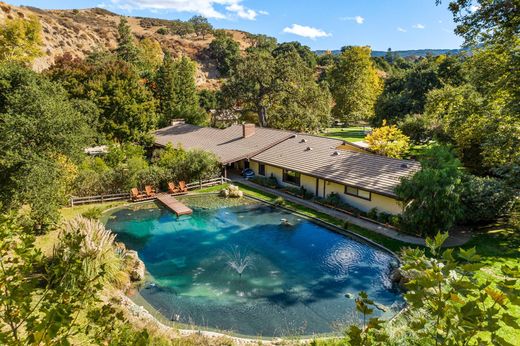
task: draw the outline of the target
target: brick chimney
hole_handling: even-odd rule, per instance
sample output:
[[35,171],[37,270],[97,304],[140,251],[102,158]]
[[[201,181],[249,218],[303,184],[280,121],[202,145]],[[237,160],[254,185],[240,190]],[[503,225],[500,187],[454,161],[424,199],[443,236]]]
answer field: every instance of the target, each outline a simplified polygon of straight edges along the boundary
[[255,134],[255,124],[248,123],[242,125],[243,131],[243,138],[247,138],[250,137]]

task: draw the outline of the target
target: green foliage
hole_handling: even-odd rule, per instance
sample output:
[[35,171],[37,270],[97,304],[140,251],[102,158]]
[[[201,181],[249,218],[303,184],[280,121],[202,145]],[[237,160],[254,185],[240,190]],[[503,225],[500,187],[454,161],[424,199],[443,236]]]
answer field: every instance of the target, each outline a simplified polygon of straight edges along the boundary
[[43,55],[42,48],[43,42],[41,32],[41,25],[37,17],[32,16],[28,19],[17,18],[15,19],[6,19],[5,23],[0,26],[0,62],[15,62],[25,64],[30,64],[36,58]]
[[94,219],[96,220],[100,218],[102,214],[103,210],[102,208],[98,207],[94,207],[90,208],[81,214],[84,218],[89,219]]
[[207,89],[202,89],[198,94],[199,104],[201,108],[208,112],[217,108],[218,102],[218,98],[217,93],[218,92]]
[[408,115],[406,116],[398,122],[398,128],[415,143],[425,143],[432,138],[432,132],[430,129],[430,124],[426,116],[422,114],[414,114],[412,115]]
[[213,29],[212,25],[209,22],[205,17],[198,15],[191,17],[188,22],[192,24],[194,32],[195,32],[197,36],[202,36],[202,39],[205,39],[205,36],[211,33],[212,33]]
[[259,185],[275,189],[279,187],[279,185],[276,178],[273,176],[269,177],[255,176],[249,179],[249,180]]
[[118,28],[118,32],[117,41],[118,45],[116,49],[116,53],[119,58],[124,61],[131,64],[137,64],[139,60],[139,50],[135,44],[133,35],[130,27],[126,18],[121,16]]
[[136,69],[132,65],[120,60],[116,60],[112,55],[92,55],[89,60],[79,60],[66,56],[59,60],[49,69],[48,73],[53,80],[62,83],[71,97],[91,101],[96,105],[99,111],[99,132],[103,133],[107,139],[124,142],[131,141],[148,144],[151,140],[150,131],[155,129],[158,121],[156,112],[157,102],[150,91],[143,83]]
[[16,210],[24,205],[29,205],[35,228],[40,229],[56,221],[58,208],[63,202],[67,194],[68,182],[75,173],[74,165],[69,160],[79,158],[82,149],[89,140],[91,133],[82,114],[77,111],[74,103],[69,102],[67,94],[60,85],[49,81],[45,77],[20,66],[9,64],[5,64],[0,67],[0,135],[2,139],[0,143],[0,200],[5,210]]
[[[448,7],[453,14],[454,21],[457,25],[455,32],[464,38],[466,44],[476,46],[479,44],[507,44],[518,38],[518,29],[520,26],[520,20],[518,13],[520,10],[520,6],[517,1],[508,0],[490,1],[478,1],[478,8],[473,8],[474,2],[469,0],[457,0],[455,1],[450,1]],[[441,0],[436,0],[437,4],[441,4]]]
[[174,149],[171,145],[159,150],[154,153],[154,161],[158,167],[160,167],[166,171],[167,179],[176,181],[183,180],[188,182],[192,182],[212,178],[219,175],[220,169],[218,158],[213,154],[199,149],[195,149],[186,151],[180,147]]
[[0,300],[0,343],[11,345],[42,344],[59,344],[68,345],[74,336],[81,332],[85,332],[89,323],[79,323],[78,317],[84,311],[95,308],[99,300],[99,293],[103,283],[110,279],[111,267],[119,262],[114,262],[115,250],[112,246],[113,236],[108,235],[102,226],[88,228],[91,232],[82,227],[95,223],[82,219],[70,224],[61,237],[51,260],[47,259],[34,246],[34,238],[18,226],[16,217],[1,215],[0,220],[0,282],[2,282],[2,294]]
[[223,88],[223,95],[229,107],[237,106],[244,116],[251,114],[257,114],[259,125],[299,131],[315,132],[322,128],[327,126],[330,121],[331,98],[325,87],[316,83],[313,70],[309,69],[296,51],[292,49],[285,53],[280,53],[276,58],[265,50],[255,49],[249,52],[246,57],[240,59]]
[[421,163],[421,170],[417,172],[411,177],[402,179],[400,184],[395,191],[397,195],[403,203],[404,209],[402,216],[402,225],[403,229],[422,236],[435,234],[440,230],[449,230],[462,215],[463,209],[461,203],[462,185],[461,174],[458,161],[447,147],[434,146],[428,151]]
[[401,158],[408,152],[410,139],[399,129],[394,125],[386,125],[386,121],[383,121],[382,127],[373,129],[371,133],[367,135],[365,140],[368,144],[370,149],[378,154],[394,158]]
[[234,40],[231,36],[225,32],[218,31],[215,35],[215,37],[209,45],[208,49],[210,57],[216,61],[216,67],[222,76],[228,76],[231,69],[236,63],[240,56],[240,49],[239,43]]
[[508,213],[511,209],[514,197],[514,192],[502,181],[498,179],[489,177],[481,177],[465,174],[463,177],[463,192],[461,198],[461,202],[464,208],[463,217],[462,222],[469,224],[475,224],[488,223],[494,221]]
[[452,249],[442,250],[441,246],[449,235],[445,233],[427,239],[426,243],[433,258],[426,257],[424,250],[407,249],[402,252],[403,264],[401,270],[407,279],[405,299],[414,312],[420,312],[408,325],[424,344],[434,345],[490,344],[509,345],[498,333],[503,324],[516,329],[520,328],[519,321],[510,313],[510,309],[520,303],[518,298],[520,291],[518,284],[520,277],[519,268],[503,265],[501,271],[494,284],[488,280],[480,281],[475,278],[483,264],[479,263],[480,257],[473,248],[466,250],[462,249],[457,253]]
[[342,52],[337,61],[330,71],[327,79],[330,85],[330,89],[335,101],[335,105],[333,109],[333,115],[345,121],[367,120],[373,117],[375,103],[381,91],[382,83],[372,62],[370,57],[371,51],[369,47],[346,47]]
[[305,63],[309,68],[313,69],[316,67],[317,61],[316,55],[308,46],[302,45],[300,42],[294,41],[292,42],[285,42],[278,45],[272,52],[272,53],[275,58],[280,55],[284,55],[290,52],[295,51]]
[[172,119],[181,118],[186,120],[186,122],[197,125],[204,125],[207,121],[207,114],[200,106],[195,81],[195,73],[196,69],[195,64],[188,57],[183,57],[177,60],[172,60],[169,54],[166,54],[162,65],[159,69],[157,75],[157,88],[156,93],[159,104],[159,109],[161,116],[161,125],[168,126]]
[[138,42],[137,46],[138,52],[138,60],[137,65],[139,69],[143,74],[148,75],[154,75],[157,70],[162,63],[163,59],[163,52],[160,44],[157,40],[147,37]]
[[273,50],[278,46],[276,38],[261,34],[253,34],[247,33],[246,36],[250,46],[246,49],[247,53],[262,52],[271,54]]
[[442,83],[437,73],[435,64],[426,59],[413,66],[413,68],[398,72],[385,80],[385,84],[382,92],[375,106],[375,116],[372,122],[375,125],[380,125],[385,118],[391,123],[395,123],[400,119],[409,114],[419,114],[423,113],[427,92],[440,87]]

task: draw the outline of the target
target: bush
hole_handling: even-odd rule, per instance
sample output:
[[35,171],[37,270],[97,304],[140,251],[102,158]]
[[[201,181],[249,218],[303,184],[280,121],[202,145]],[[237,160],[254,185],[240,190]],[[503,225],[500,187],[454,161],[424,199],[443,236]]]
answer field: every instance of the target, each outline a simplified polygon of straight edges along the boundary
[[270,178],[258,176],[255,176],[249,180],[259,185],[275,189],[279,187],[278,183],[275,177],[274,176],[268,177]]
[[280,206],[284,206],[286,203],[285,199],[282,197],[278,197],[272,202],[276,205]]
[[463,206],[463,211],[462,222],[469,224],[479,224],[492,222],[505,215],[510,211],[513,204],[513,194],[510,189],[501,181],[497,179],[489,177],[479,177],[466,173],[463,177],[463,192],[461,196],[461,202]]
[[376,208],[372,208],[372,210],[371,208],[367,214],[367,217],[374,220],[378,220],[378,209]]
[[159,28],[156,32],[161,35],[167,35],[169,32],[169,30],[163,27]]
[[408,136],[414,142],[418,143],[422,143],[426,142],[432,138],[431,131],[428,126],[427,119],[421,114],[415,114],[411,115],[408,115],[403,119],[398,122],[398,126],[404,134]]
[[88,219],[98,219],[101,217],[103,210],[102,208],[98,207],[94,207],[90,208],[81,214],[84,217]]

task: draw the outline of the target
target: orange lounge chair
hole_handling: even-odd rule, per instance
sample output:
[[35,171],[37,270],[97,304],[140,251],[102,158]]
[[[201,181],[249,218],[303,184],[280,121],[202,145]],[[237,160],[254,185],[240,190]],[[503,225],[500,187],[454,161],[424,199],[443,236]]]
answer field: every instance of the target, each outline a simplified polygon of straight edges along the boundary
[[179,184],[180,192],[186,193],[184,192],[188,192],[188,189],[185,182],[183,181],[179,181],[178,186]]
[[175,194],[173,193],[179,193],[180,191],[180,189],[172,182],[168,182],[168,189],[169,193]]
[[148,185],[146,185],[145,188],[146,194],[148,197],[152,197],[155,196],[155,191],[152,186]]
[[138,189],[136,188],[132,188],[131,191],[131,197],[133,201],[141,200],[142,199],[146,197],[146,195],[140,193]]

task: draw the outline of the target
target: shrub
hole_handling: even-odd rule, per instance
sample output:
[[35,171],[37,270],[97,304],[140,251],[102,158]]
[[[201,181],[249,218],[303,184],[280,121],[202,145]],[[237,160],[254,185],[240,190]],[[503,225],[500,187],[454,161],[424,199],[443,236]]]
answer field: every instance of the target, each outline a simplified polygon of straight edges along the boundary
[[470,224],[488,223],[496,220],[500,217],[507,214],[511,209],[513,202],[513,194],[510,189],[501,181],[497,179],[489,177],[479,177],[469,174],[463,175],[463,192],[461,196],[461,202],[463,206],[463,211],[462,222]]
[[426,142],[432,138],[431,131],[428,126],[427,120],[425,116],[421,114],[414,114],[412,115],[408,115],[403,119],[398,122],[399,129],[413,141],[417,143],[422,143]]
[[94,207],[90,208],[81,214],[83,215],[82,216],[88,219],[98,219],[101,217],[103,210],[102,208],[98,207]]
[[168,29],[167,29],[163,27],[162,27],[160,28],[156,31],[156,32],[161,35],[167,35],[169,33]]
[[273,202],[275,205],[284,206],[286,203],[285,199],[282,197],[277,197]]
[[367,217],[374,220],[378,220],[378,209],[376,208],[372,208],[372,210],[371,208],[367,214]]
[[266,177],[256,176],[252,178],[249,180],[259,185],[275,189],[279,187],[278,183],[275,177],[273,176],[268,178]]

